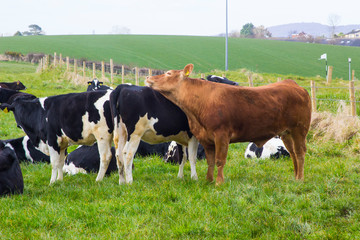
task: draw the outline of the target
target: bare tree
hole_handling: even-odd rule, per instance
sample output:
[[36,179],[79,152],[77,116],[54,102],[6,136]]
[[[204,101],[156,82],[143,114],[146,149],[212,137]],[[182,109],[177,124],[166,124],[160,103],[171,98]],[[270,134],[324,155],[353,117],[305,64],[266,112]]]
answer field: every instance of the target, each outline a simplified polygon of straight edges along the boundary
[[334,38],[335,32],[336,27],[337,27],[340,22],[341,17],[338,15],[334,14],[330,14],[328,18],[328,22],[330,26],[331,32],[331,38]]

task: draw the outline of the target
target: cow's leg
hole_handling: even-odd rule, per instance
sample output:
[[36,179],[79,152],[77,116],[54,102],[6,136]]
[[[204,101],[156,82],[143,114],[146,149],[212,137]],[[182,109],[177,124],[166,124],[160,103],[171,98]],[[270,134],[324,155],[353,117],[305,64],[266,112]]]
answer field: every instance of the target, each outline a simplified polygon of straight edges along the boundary
[[183,172],[184,166],[186,162],[187,158],[187,153],[186,148],[187,150],[186,146],[182,145],[181,146],[183,152],[183,156],[181,161],[182,161],[180,165],[179,166],[178,178],[182,178],[184,177],[184,173]]
[[296,133],[296,131],[293,135],[294,145],[294,149],[297,161],[297,171],[295,177],[298,180],[303,180],[304,178],[304,167],[306,148],[306,135],[300,133]]
[[204,148],[207,162],[208,166],[207,176],[206,179],[210,182],[214,181],[213,180],[214,171],[215,165],[215,146],[211,145],[206,145],[202,144]]
[[124,183],[125,183],[124,166],[124,162],[123,151],[125,144],[127,136],[126,128],[124,124],[121,121],[119,125],[119,127],[115,127],[114,132],[114,137],[115,151],[118,169],[119,175],[119,183],[120,185]]
[[295,179],[297,176],[298,169],[297,158],[295,154],[294,147],[294,142],[291,135],[289,134],[285,134],[287,135],[282,135],[281,138],[284,143],[285,146],[288,151],[293,162],[294,167],[294,171]]
[[135,136],[131,136],[129,142],[126,143],[123,151],[123,155],[125,162],[125,175],[126,183],[130,183],[130,185],[133,181],[132,172],[132,165],[134,156],[137,150],[140,143],[141,137],[137,135],[133,135]]
[[226,137],[221,135],[219,136],[215,136],[215,161],[217,168],[218,172],[216,180],[216,185],[222,184],[224,181],[223,169],[226,163],[226,161],[228,150],[230,140]]
[[112,136],[108,136],[107,138],[103,137],[102,139],[100,138],[96,138],[99,139],[97,143],[98,143],[98,149],[100,157],[100,164],[99,171],[97,176],[96,181],[102,181],[102,180],[104,177],[107,170],[109,164],[111,160],[112,155],[111,150],[111,142]]
[[[60,153],[51,147],[49,146],[50,161],[52,168],[52,172],[50,182],[50,184],[54,183],[57,180],[62,180],[57,178],[58,171],[59,173],[58,169],[61,164],[60,163]],[[62,170],[62,169],[63,168],[59,169]]]
[[193,135],[188,144],[188,148],[189,156],[188,156],[190,164],[191,170],[191,178],[194,180],[198,180],[196,169],[197,151],[199,144],[198,140]]
[[59,164],[57,170],[58,171],[57,180],[63,180],[63,169],[65,161],[65,150],[67,149],[64,149],[60,150],[59,160]]

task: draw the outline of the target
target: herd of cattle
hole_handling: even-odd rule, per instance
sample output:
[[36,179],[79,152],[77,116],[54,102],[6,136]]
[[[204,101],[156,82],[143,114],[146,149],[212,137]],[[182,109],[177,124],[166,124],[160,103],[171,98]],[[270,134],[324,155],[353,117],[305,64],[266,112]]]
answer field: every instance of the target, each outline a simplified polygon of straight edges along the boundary
[[[294,83],[285,82],[258,88],[270,99],[266,102],[258,95],[246,91],[232,96],[234,90],[253,90],[246,87],[239,87],[237,83],[221,77],[210,75],[206,79],[192,79],[188,77],[192,70],[188,64],[184,70],[171,70],[164,74],[146,78],[146,84],[151,87],[145,87],[122,84],[113,89],[95,79],[89,84],[86,92],[60,95],[41,98],[20,91],[26,89],[22,82],[0,83],[0,108],[6,113],[12,110],[18,127],[24,131],[26,136],[16,139],[0,140],[0,195],[18,193],[22,193],[24,185],[19,162],[26,161],[34,163],[42,161],[50,163],[52,167],[50,184],[63,178],[63,173],[74,174],[81,172],[98,172],[96,180],[101,181],[105,175],[118,170],[119,174],[119,184],[133,182],[132,172],[134,155],[145,156],[156,154],[163,157],[164,161],[179,164],[178,177],[182,178],[184,165],[188,157],[190,162],[192,179],[197,179],[195,164],[197,159],[207,159],[208,167],[207,179],[211,181],[215,163],[218,168],[217,184],[223,181],[222,171],[227,152],[227,147],[230,142],[251,141],[248,146],[244,155],[249,158],[277,158],[290,155],[293,160],[296,179],[303,179],[303,156],[306,146],[297,147],[302,141],[301,137],[308,132],[308,123],[306,118],[298,120],[297,111],[290,110],[303,106],[302,113],[307,115],[307,101],[297,96],[304,95],[301,88]],[[194,86],[188,86],[187,96],[182,96],[183,100],[197,112],[192,112],[174,99],[175,93],[181,86],[175,81],[191,81]],[[72,144],[80,146],[67,155],[67,147]],[[292,90],[300,89],[292,99]],[[238,103],[236,98],[245,99]],[[203,85],[203,89],[196,88]],[[278,97],[285,94],[285,98]]]

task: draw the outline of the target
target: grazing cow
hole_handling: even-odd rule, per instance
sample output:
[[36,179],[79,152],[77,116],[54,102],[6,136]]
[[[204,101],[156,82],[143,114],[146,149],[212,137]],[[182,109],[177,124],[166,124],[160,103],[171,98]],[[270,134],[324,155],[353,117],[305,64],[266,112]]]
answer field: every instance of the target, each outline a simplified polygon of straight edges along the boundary
[[32,162],[30,163],[45,162],[50,163],[50,157],[46,155],[34,147],[34,146],[27,135],[23,137],[15,139],[4,140],[0,140],[0,142],[4,142],[6,144],[10,145],[14,150],[17,157],[20,162],[25,161]]
[[306,136],[310,127],[311,115],[311,104],[308,92],[290,79],[260,87],[241,87],[215,83],[198,79],[188,78],[193,69],[193,64],[189,64],[182,70],[171,70],[162,75],[147,77],[146,84],[163,95],[182,109],[187,116],[191,131],[204,147],[208,166],[207,179],[212,182],[216,163],[218,171],[216,184],[224,183],[223,169],[225,165],[229,143],[250,141],[261,147],[274,136],[280,135],[293,160],[295,179],[304,179],[304,164],[306,148]]
[[100,81],[96,78],[94,79],[93,80],[88,82],[88,86],[87,91],[92,91],[103,90],[114,89],[108,86],[102,84],[104,83]]
[[[178,144],[174,141],[172,141],[168,147],[167,151],[163,159],[165,161],[163,162],[174,164],[181,164],[184,157],[183,153],[184,154],[182,146]],[[205,159],[205,153],[204,149],[200,143],[197,150],[197,159]],[[187,152],[186,150],[186,154],[188,154]],[[186,160],[186,155],[185,158]]]
[[[191,175],[192,179],[197,179],[195,164],[196,164],[196,150],[198,146],[198,142],[190,131],[187,119],[185,115],[176,105],[169,101],[159,93],[147,87],[134,86],[121,84],[111,93],[110,98],[111,113],[114,121],[114,142],[116,149],[116,156],[119,169],[119,184],[133,182],[132,171],[132,164],[134,155],[139,145],[141,139],[148,143],[155,144],[163,142],[168,142],[173,140],[183,145],[189,147],[189,159],[191,167]],[[185,158],[179,168],[178,177],[183,178],[183,168],[186,160]]]
[[209,81],[215,82],[222,83],[230,85],[240,85],[236,82],[234,82],[224,77],[222,77],[214,75],[209,75],[205,78]]
[[13,90],[24,90],[27,88],[19,81],[15,81],[17,82],[10,82],[12,83],[6,82],[0,82],[0,88],[5,88]]
[[[81,145],[76,149],[70,153],[68,155],[65,160],[65,164],[62,171],[72,175],[79,173],[98,172],[100,165],[100,157],[98,149],[98,144],[94,142],[94,145],[90,146]],[[112,156],[106,172],[105,174],[108,175],[112,172],[116,171],[118,169],[116,164],[115,153],[115,148],[112,146],[111,151]]]
[[100,168],[96,180],[100,182],[103,178],[111,158],[111,146],[113,127],[109,103],[109,97],[112,90],[106,91],[97,91],[78,93],[73,93],[29,100],[18,98],[11,104],[1,104],[0,108],[6,112],[13,111],[17,123],[29,137],[34,146],[49,156],[52,167],[52,171],[50,183],[54,183],[57,180],[62,180],[63,176],[63,169],[65,155],[65,151],[69,144],[74,144],[91,145],[97,140],[101,159]]
[[19,193],[23,193],[24,186],[23,182],[23,178],[19,162],[16,156],[14,151],[10,145],[0,141],[0,196],[3,195]]
[[36,98],[35,96],[27,93],[19,92],[18,91],[4,88],[0,88],[0,103],[6,103],[11,104],[16,98],[20,97],[29,99],[33,99]]
[[280,138],[280,137],[276,136],[268,141],[262,146],[264,147],[257,147],[255,143],[250,142],[247,147],[244,155],[245,155],[246,158],[257,158],[264,159],[268,158],[277,159],[281,157],[289,157],[290,155],[285,146],[283,142]]

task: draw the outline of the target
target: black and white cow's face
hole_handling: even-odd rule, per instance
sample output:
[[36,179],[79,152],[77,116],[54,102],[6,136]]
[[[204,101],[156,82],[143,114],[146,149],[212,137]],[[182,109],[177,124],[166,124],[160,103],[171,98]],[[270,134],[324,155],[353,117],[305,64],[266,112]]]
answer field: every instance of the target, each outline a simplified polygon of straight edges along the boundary
[[209,81],[220,83],[231,85],[237,85],[239,84],[235,82],[228,79],[227,78],[214,75],[209,75],[205,78]]
[[166,163],[179,164],[181,164],[183,157],[183,151],[181,147],[174,141],[172,141],[169,146],[168,149],[168,150],[163,158]]
[[270,158],[277,159],[281,157],[289,157],[290,155],[281,139],[279,137],[275,137],[266,142],[263,147],[259,148],[253,143],[249,143],[249,144],[244,154],[246,158],[258,158],[263,159]]
[[88,82],[88,86],[87,91],[92,91],[105,90],[112,89],[111,87],[104,85],[102,81],[99,81],[99,80],[95,78],[96,79],[92,79],[94,80]]

